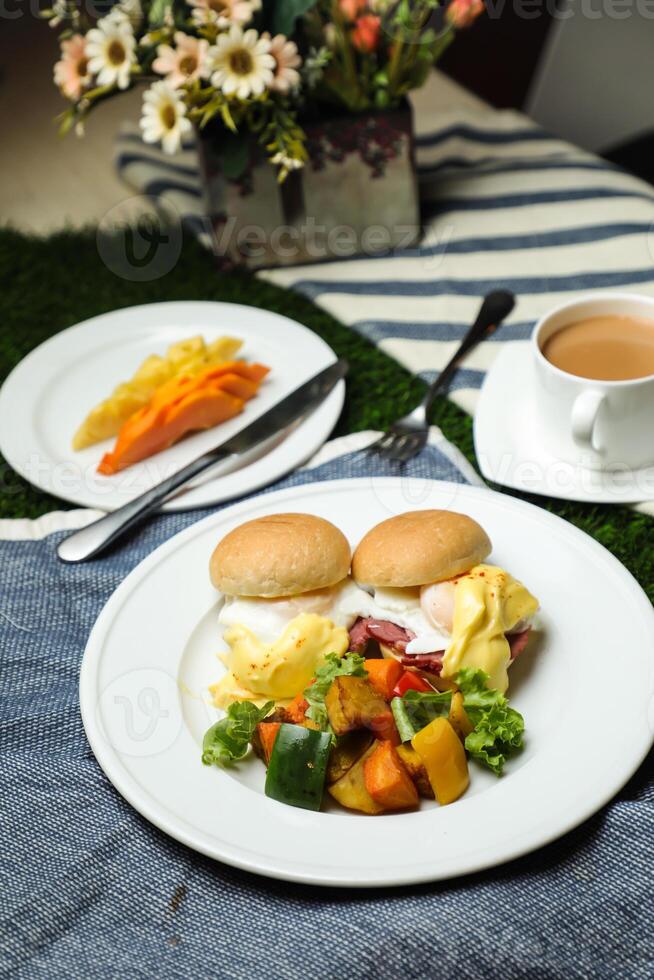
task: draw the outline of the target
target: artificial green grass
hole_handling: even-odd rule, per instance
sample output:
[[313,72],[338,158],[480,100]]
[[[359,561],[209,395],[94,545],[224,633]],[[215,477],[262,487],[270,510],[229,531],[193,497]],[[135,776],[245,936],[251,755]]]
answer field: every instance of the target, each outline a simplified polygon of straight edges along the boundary
[[[172,300],[222,300],[260,306],[288,316],[312,328],[339,354],[351,362],[346,402],[336,430],[336,435],[370,428],[383,429],[415,405],[422,395],[425,386],[388,356],[301,296],[262,282],[243,272],[219,273],[211,256],[193,240],[186,240],[174,269],[159,280],[141,283],[122,280],[107,268],[99,256],[94,232],[65,232],[43,239],[27,236],[9,229],[0,231],[0,381],[31,350],[53,334],[77,322],[112,309],[144,303]],[[612,551],[632,572],[654,602],[654,520],[623,507],[577,504],[518,494],[574,523]],[[0,517],[34,517],[56,508],[61,509],[70,506],[35,489],[15,474],[0,456]],[[471,419],[446,398],[439,398],[432,407],[432,420],[475,464]]]

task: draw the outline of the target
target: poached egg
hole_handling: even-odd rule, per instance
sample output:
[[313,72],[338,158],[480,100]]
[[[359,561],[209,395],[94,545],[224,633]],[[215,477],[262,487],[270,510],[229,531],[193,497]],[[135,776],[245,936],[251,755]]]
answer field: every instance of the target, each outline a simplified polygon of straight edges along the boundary
[[307,687],[328,652],[344,655],[349,647],[349,629],[359,617],[389,621],[416,634],[406,647],[407,655],[444,651],[441,677],[453,677],[464,666],[484,670],[489,676],[489,686],[506,692],[511,651],[505,635],[526,629],[540,604],[516,578],[497,566],[480,564],[454,579],[413,588],[377,588],[371,593],[361,588],[349,577],[334,587],[290,597],[267,599],[254,597],[226,596],[217,619],[225,627],[224,638],[229,650],[221,656],[228,673],[211,689],[215,704],[223,709],[235,700],[288,700]]
[[366,611],[359,615],[386,620],[413,632],[416,636],[406,646],[406,654],[424,654],[444,651],[441,674],[442,678],[452,678],[464,667],[484,670],[489,678],[488,685],[504,693],[508,686],[507,668],[511,662],[511,648],[505,635],[521,632],[528,628],[539,605],[538,600],[517,580],[502,568],[480,563],[459,577],[415,588],[376,589],[364,603]]
[[[484,670],[489,677],[488,686],[504,693],[508,687],[508,668],[511,662],[511,651],[506,635],[526,629],[539,606],[538,600],[517,580],[506,571],[496,566],[480,564],[451,582],[453,597],[451,642],[444,654],[441,677],[451,677],[464,667]],[[432,614],[439,597],[433,591],[430,595],[424,590],[425,605],[430,604]],[[445,602],[438,607],[439,615],[444,616]]]
[[294,596],[268,599],[255,597],[226,596],[218,617],[220,623],[225,627],[224,639],[229,649],[221,658],[228,672],[211,690],[216,707],[225,708],[235,700],[252,700],[261,703],[270,698],[279,701],[289,700],[307,687],[327,654],[332,653],[342,656],[349,648],[349,628],[360,614],[359,610],[368,596],[349,577],[336,586]]

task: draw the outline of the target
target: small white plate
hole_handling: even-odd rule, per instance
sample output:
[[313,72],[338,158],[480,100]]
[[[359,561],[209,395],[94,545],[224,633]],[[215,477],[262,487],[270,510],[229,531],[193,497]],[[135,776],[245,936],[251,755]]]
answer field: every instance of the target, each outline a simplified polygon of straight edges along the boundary
[[[269,311],[237,304],[186,301],[143,305],[105,313],[58,333],[26,356],[7,378],[0,392],[0,451],[15,470],[36,487],[76,504],[109,511],[121,506],[250,423],[282,397],[336,359],[334,353],[322,339],[299,323]],[[129,379],[145,357],[153,353],[163,354],[171,343],[199,334],[209,341],[227,333],[245,340],[239,356],[268,365],[272,369],[256,396],[237,417],[216,428],[190,436],[165,451],[110,478],[95,472],[102,455],[112,447],[113,439],[76,453],[71,446],[73,434],[90,408],[108,394],[117,383]],[[219,476],[209,474],[163,506],[165,510],[185,510],[212,505],[253,491],[303,464],[328,437],[339,416],[344,401],[345,383],[340,383],[320,407],[299,424],[239,459],[238,468],[222,468]]]
[[619,467],[603,472],[557,459],[544,448],[546,441],[546,421],[539,416],[534,395],[536,380],[529,342],[510,342],[503,345],[484,379],[474,415],[474,440],[477,459],[483,476],[494,483],[525,492],[578,501],[617,504],[636,503],[654,499],[654,466],[638,470]]
[[[85,729],[96,758],[118,791],[145,817],[169,835],[206,855],[262,875],[322,885],[381,886],[448,878],[500,864],[539,847],[578,825],[607,802],[634,772],[652,743],[654,718],[653,679],[654,610],[634,579],[610,553],[570,524],[530,504],[480,488],[416,479],[371,478],[300,486],[238,503],[188,528],[157,549],[122,582],[98,618],[85,650],[80,679],[80,703]],[[283,805],[263,795],[264,766],[251,756],[229,771],[201,765],[202,734],[217,717],[206,690],[223,672],[215,653],[223,646],[217,616],[220,599],[208,579],[208,559],[219,538],[244,520],[280,511],[307,511],[335,521],[354,544],[375,523],[408,508],[446,507],[467,513],[482,522],[494,544],[492,559],[523,580],[542,602],[542,631],[512,669],[511,698],[526,720],[526,746],[500,780],[471,763],[472,785],[462,799],[444,808],[426,805],[416,812],[367,818],[335,807],[316,813]]]

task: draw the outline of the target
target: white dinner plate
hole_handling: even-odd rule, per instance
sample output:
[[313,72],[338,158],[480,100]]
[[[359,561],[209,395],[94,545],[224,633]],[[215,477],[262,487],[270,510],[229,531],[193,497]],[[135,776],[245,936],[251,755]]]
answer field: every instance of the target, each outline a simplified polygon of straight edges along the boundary
[[[321,338],[299,323],[269,311],[237,304],[183,301],[136,306],[100,315],[56,334],[25,357],[7,378],[0,392],[0,451],[19,474],[42,490],[76,504],[109,511],[123,505],[204,452],[236,433],[293,389],[335,360],[335,354]],[[113,439],[75,453],[71,446],[73,434],[91,407],[108,395],[119,382],[128,380],[148,354],[163,354],[170,344],[200,333],[208,342],[226,333],[245,340],[238,356],[268,365],[272,371],[240,415],[211,430],[192,435],[171,448],[110,478],[95,471],[102,455],[112,447]],[[256,490],[301,465],[322,445],[335,425],[343,405],[345,386],[341,381],[321,406],[296,426],[244,456],[236,468],[223,468],[215,475],[208,474],[164,505],[165,510],[184,510],[212,505]]]
[[530,341],[506,342],[489,369],[482,386],[475,410],[474,427],[475,452],[481,471],[485,478],[497,484],[525,492],[578,501],[616,504],[637,503],[654,499],[654,466],[637,469],[621,467],[601,471],[558,459],[547,450],[547,419],[540,418],[534,393],[537,384]]
[[[636,581],[608,551],[570,524],[530,504],[480,488],[413,479],[371,478],[300,486],[239,503],[186,529],[151,554],[123,581],[100,614],[85,649],[80,680],[80,702],[85,729],[96,758],[118,791],[145,817],[172,837],[213,858],[262,875],[322,885],[381,886],[448,878],[499,864],[538,848],[579,824],[606,803],[634,772],[652,743],[654,612]],[[251,756],[230,771],[201,765],[201,737],[218,716],[206,690],[224,671],[215,654],[223,647],[217,616],[220,599],[208,580],[208,559],[219,538],[244,520],[280,511],[311,512],[339,524],[354,545],[374,523],[410,508],[443,507],[465,512],[481,522],[493,541],[492,559],[526,583],[542,603],[541,628],[511,671],[511,699],[526,718],[526,746],[500,779],[471,763],[471,787],[459,801],[442,808],[424,802],[418,812],[368,817],[333,807],[318,813],[283,805],[263,795],[264,766]]]

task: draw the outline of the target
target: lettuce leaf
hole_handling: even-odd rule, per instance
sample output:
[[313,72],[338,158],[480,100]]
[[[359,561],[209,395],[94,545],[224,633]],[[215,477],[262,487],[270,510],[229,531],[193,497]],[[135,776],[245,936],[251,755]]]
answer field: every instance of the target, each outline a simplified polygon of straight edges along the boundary
[[322,731],[331,731],[325,704],[325,698],[336,676],[367,676],[364,666],[364,657],[351,652],[340,658],[335,652],[326,655],[323,663],[316,671],[315,679],[303,693],[303,695],[309,706],[305,712],[305,716],[319,725]]
[[475,728],[465,739],[465,747],[472,758],[491,769],[497,776],[501,775],[507,758],[523,748],[524,720],[521,714],[509,706],[508,701],[499,691],[487,687],[488,676],[484,671],[465,668],[456,675],[455,682],[463,694],[465,710]]
[[418,731],[425,727],[437,717],[448,717],[451,701],[451,692],[419,692],[415,690],[409,690],[401,697],[394,697],[391,702],[391,707],[398,731],[402,742],[410,741]]
[[521,714],[507,705],[494,705],[489,710],[483,711],[477,721],[473,730],[465,739],[465,747],[472,758],[488,767],[497,775],[501,775],[507,758],[523,748],[524,721]]
[[265,719],[275,707],[274,702],[269,700],[261,709],[251,702],[243,701],[230,704],[225,716],[208,729],[203,740],[202,762],[207,765],[225,766],[242,759],[245,755],[257,724]]
[[[466,668],[458,672],[454,680],[463,695],[465,711],[474,727],[472,732],[466,737],[465,747],[469,755],[479,763],[489,768],[497,775],[501,775],[507,758],[523,748],[524,720],[521,714],[509,706],[508,701],[499,691],[487,687],[488,675],[480,670]],[[400,737],[403,742],[410,741],[414,735],[436,718],[448,716],[451,702],[451,692],[421,692],[410,690],[401,698],[397,697],[392,700],[391,706]]]

